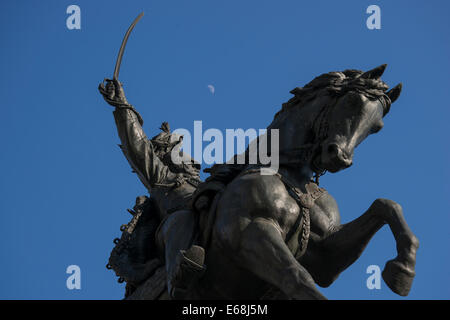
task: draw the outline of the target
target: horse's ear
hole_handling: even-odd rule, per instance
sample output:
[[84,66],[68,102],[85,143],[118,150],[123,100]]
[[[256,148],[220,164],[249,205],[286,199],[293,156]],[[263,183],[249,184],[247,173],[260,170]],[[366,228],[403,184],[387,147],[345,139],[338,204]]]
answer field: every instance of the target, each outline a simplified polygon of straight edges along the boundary
[[386,93],[386,94],[390,99],[392,103],[397,100],[400,95],[402,88],[402,83],[400,83],[393,88],[387,92]]
[[387,66],[387,64],[383,64],[371,70],[367,71],[360,76],[361,78],[370,79],[378,79],[381,77],[385,70]]

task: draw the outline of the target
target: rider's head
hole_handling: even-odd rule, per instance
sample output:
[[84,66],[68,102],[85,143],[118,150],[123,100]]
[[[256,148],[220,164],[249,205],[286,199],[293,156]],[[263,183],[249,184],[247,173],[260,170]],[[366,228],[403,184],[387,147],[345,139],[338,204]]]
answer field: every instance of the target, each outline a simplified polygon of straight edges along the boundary
[[151,139],[156,155],[160,158],[163,159],[166,154],[171,152],[173,148],[177,145],[182,143],[182,136],[174,133],[171,133],[169,124],[167,122],[163,122],[160,128],[163,131]]
[[185,173],[191,176],[195,177],[199,175],[200,165],[192,159],[186,157],[186,155],[184,156],[185,160],[184,160],[179,164],[174,163],[172,160],[172,156],[171,154],[173,150],[180,153],[180,157],[183,158],[182,151],[180,151],[181,145],[183,140],[183,136],[175,133],[171,133],[169,124],[167,122],[163,122],[160,129],[163,131],[151,139],[152,144],[154,148],[156,154],[164,164],[168,166],[172,172],[177,173]]

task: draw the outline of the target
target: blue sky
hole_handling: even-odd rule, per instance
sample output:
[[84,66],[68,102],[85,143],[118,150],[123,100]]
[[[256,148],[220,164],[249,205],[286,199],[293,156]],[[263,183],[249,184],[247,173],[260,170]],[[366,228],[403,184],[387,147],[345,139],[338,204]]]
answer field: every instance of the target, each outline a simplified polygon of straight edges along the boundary
[[[147,193],[120,152],[111,109],[97,92],[97,85],[103,78],[112,76],[116,55],[124,33],[137,14],[143,10],[146,14],[130,36],[120,75],[129,100],[142,114],[148,136],[155,135],[161,122],[167,120],[173,128],[193,129],[193,120],[203,120],[203,128],[265,128],[283,103],[290,98],[289,90],[305,84],[320,73],[351,68],[366,70],[387,62],[388,67],[382,79],[391,86],[403,82],[403,92],[385,119],[385,128],[378,134],[370,137],[356,150],[353,167],[345,171],[322,177],[321,183],[337,200],[344,223],[358,217],[379,197],[390,198],[402,204],[408,224],[421,241],[416,268],[417,275],[408,299],[449,299],[449,172],[448,123],[450,115],[448,101],[450,61],[448,1],[223,1],[211,0],[173,1],[2,1],[0,5],[1,40],[0,79],[2,124],[0,128],[2,151],[0,155],[0,230],[1,234],[0,299],[120,299],[123,295],[123,287],[105,266],[120,226],[131,218],[125,209],[131,207],[136,196]],[[328,289],[320,289],[329,299],[404,299],[391,292],[382,281],[381,290],[368,290],[366,268],[373,263],[381,267],[395,255],[395,242],[387,225],[374,238],[361,258]],[[65,269],[73,263],[81,267],[81,290],[67,290]],[[71,3],[81,7],[81,30],[67,30],[66,9]],[[366,8],[373,3],[381,7],[381,30],[368,30]],[[214,96],[208,89],[208,84],[215,87]]]

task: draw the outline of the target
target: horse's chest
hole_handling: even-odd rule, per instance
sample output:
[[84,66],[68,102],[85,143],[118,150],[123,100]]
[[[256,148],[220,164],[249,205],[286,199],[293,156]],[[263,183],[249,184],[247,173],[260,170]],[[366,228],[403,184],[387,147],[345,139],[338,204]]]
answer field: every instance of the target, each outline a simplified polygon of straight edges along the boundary
[[332,225],[334,225],[334,220],[329,214],[324,212],[318,208],[312,208],[310,211],[310,222],[311,234],[317,237],[322,238],[326,236],[331,228]]
[[303,192],[288,183],[285,182],[289,194],[296,203],[298,207],[297,214],[290,216],[295,217],[295,222],[290,227],[286,235],[285,240],[286,243],[291,252],[297,257],[301,256],[305,253],[308,243],[311,231],[311,220],[310,209],[315,205],[315,200],[319,198],[324,194],[325,190],[312,183],[305,184],[305,188],[306,192]]
[[328,236],[330,232],[340,225],[340,216],[338,208],[334,199],[328,193],[322,197],[311,207],[310,212],[310,220],[311,238],[315,238],[315,240],[319,240],[324,238]]

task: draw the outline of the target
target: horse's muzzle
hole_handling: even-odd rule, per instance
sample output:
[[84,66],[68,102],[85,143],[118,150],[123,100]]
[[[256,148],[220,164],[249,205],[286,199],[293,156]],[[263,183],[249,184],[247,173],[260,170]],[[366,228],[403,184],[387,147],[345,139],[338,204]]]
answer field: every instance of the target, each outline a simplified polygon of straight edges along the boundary
[[345,152],[335,143],[329,143],[325,148],[325,154],[327,170],[331,172],[336,172],[343,169],[350,167],[352,164],[352,156]]

